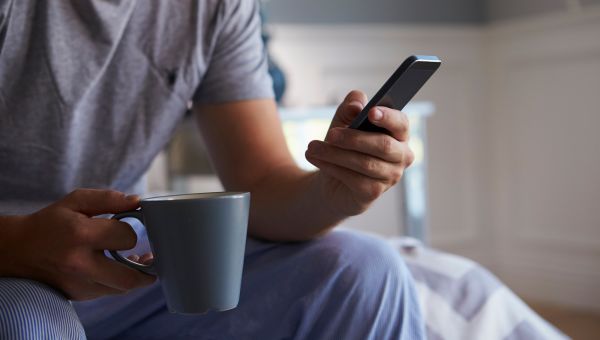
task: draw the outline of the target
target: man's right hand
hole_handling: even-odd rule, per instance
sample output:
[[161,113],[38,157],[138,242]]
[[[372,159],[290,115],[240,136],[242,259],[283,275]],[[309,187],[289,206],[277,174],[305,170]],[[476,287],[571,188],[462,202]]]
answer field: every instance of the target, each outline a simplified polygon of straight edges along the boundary
[[136,235],[128,224],[115,220],[91,217],[102,214],[112,214],[137,208],[140,200],[137,196],[126,196],[122,193],[108,190],[78,189],[69,194],[59,201],[31,215],[7,217],[0,219],[0,277],[17,277],[33,279],[46,283],[62,291],[71,300],[86,300],[106,295],[123,293],[136,288],[150,284],[155,281],[155,277],[145,274],[105,257],[104,250],[124,250],[133,248],[136,243]]

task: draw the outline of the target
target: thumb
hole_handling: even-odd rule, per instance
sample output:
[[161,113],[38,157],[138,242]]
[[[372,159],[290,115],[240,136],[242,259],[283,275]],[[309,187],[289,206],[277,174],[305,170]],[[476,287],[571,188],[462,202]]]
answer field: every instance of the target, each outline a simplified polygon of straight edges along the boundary
[[126,196],[124,193],[112,190],[86,189],[77,189],[69,194],[62,200],[62,204],[70,209],[90,216],[94,216],[102,214],[111,214],[136,209],[139,205],[139,197],[135,195]]
[[347,127],[352,121],[361,111],[367,103],[367,97],[363,91],[353,90],[347,95],[343,101],[338,107],[334,117],[330,126],[330,128],[343,127]]

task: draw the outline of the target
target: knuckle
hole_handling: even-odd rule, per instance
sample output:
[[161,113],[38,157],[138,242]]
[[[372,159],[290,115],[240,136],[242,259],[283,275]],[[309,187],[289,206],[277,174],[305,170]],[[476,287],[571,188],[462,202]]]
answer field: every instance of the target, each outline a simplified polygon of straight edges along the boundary
[[76,274],[78,275],[83,273],[86,271],[87,265],[84,257],[76,251],[70,251],[65,257],[61,267],[62,271],[67,274]]
[[369,141],[368,137],[365,137],[363,132],[358,130],[355,130],[347,129],[342,131],[344,132],[343,136],[344,140],[345,138],[346,143],[353,147],[359,147],[363,144],[368,143]]
[[85,243],[89,240],[90,234],[88,228],[83,227],[84,222],[84,218],[79,216],[72,217],[66,220],[66,224],[69,233],[74,243],[79,244]]
[[382,193],[383,192],[381,186],[377,185],[374,185],[371,192],[371,199],[374,200],[378,198]]
[[403,169],[401,168],[396,168],[392,173],[392,179],[391,177],[392,183],[392,185],[394,185],[398,183],[401,179],[403,175]]
[[106,190],[104,193],[105,197],[109,200],[117,200],[123,198],[125,195],[121,192],[113,190]]
[[89,228],[81,227],[74,227],[72,231],[72,235],[74,240],[76,244],[87,244],[92,241],[91,240],[92,236],[90,231]]
[[383,192],[383,187],[381,184],[377,183],[372,183],[368,186],[367,197],[368,201],[372,201],[378,198]]
[[388,136],[383,136],[383,138],[381,140],[381,152],[385,155],[390,154],[392,151],[393,144],[392,142],[392,138]]
[[345,133],[344,134],[340,134],[340,143],[337,144],[340,145],[340,146],[350,150],[360,150],[363,144],[365,143],[361,136],[353,131],[345,131]]
[[361,162],[361,168],[368,173],[370,173],[374,172],[377,168],[377,162],[372,159],[368,158],[364,158]]
[[410,126],[410,122],[408,117],[404,112],[400,112],[400,121],[401,125],[404,129],[408,131],[408,130]]
[[346,137],[345,131],[344,131],[340,129],[334,129],[329,133],[331,133],[330,138],[334,144],[340,145],[344,145],[348,143],[349,139],[347,135]]
[[308,149],[311,153],[315,153],[318,155],[324,156],[328,154],[329,149],[327,144],[322,142],[317,141],[313,141],[309,143]]

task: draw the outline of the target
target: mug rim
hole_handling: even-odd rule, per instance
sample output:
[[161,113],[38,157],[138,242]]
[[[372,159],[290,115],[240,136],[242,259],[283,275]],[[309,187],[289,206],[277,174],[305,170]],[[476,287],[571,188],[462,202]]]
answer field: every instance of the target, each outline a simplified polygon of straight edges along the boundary
[[170,202],[177,201],[200,200],[225,199],[238,198],[242,198],[249,195],[249,192],[233,192],[224,191],[220,192],[214,192],[194,193],[163,195],[150,197],[141,199],[141,202]]

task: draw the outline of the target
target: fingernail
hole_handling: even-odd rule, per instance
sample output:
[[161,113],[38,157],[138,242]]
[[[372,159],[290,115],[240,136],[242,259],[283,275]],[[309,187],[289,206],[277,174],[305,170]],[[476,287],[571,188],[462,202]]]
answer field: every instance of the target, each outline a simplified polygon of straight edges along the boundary
[[373,116],[373,120],[378,121],[382,119],[383,117],[383,112],[379,109],[375,109]]
[[133,195],[129,195],[125,197],[126,200],[131,201],[137,201],[139,200],[139,196],[135,194],[131,194]]
[[350,106],[356,106],[360,108],[363,108],[364,104],[359,101],[355,100],[352,101],[347,104]]

